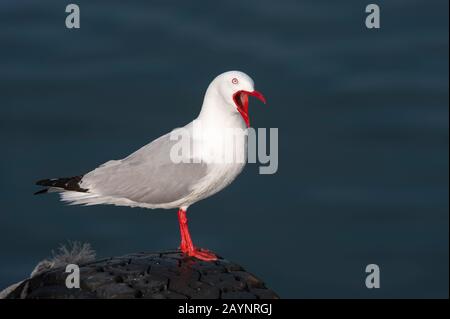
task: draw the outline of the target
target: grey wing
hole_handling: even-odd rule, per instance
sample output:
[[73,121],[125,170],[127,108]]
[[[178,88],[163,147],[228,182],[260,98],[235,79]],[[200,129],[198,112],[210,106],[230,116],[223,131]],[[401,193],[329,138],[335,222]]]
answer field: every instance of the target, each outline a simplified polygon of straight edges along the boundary
[[100,195],[126,198],[136,202],[152,204],[161,204],[170,203],[182,199],[192,193],[192,187],[207,175],[207,165],[203,163],[174,163],[170,158],[170,151],[172,147],[177,141],[169,140],[170,133],[161,137],[122,160],[108,162],[84,176],[81,185],[86,188],[91,189]]

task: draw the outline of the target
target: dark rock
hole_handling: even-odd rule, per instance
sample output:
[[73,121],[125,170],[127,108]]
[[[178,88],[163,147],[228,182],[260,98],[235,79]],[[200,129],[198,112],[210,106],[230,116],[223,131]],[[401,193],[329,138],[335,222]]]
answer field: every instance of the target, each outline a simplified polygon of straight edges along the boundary
[[80,266],[80,289],[74,288],[70,289],[66,288],[65,281],[67,274],[64,268],[56,268],[44,272],[23,282],[6,297],[9,298],[24,298],[28,299],[47,298],[75,299],[94,298],[122,299],[139,298],[162,299],[215,299],[219,298],[228,299],[278,299],[277,294],[267,288],[261,280],[244,270],[241,266],[221,258],[214,262],[207,262],[188,257],[178,251],[171,251],[160,253],[138,253],[96,261]]
[[99,298],[118,299],[135,299],[138,291],[127,284],[125,283],[116,283],[114,284],[102,285],[95,291],[97,295]]

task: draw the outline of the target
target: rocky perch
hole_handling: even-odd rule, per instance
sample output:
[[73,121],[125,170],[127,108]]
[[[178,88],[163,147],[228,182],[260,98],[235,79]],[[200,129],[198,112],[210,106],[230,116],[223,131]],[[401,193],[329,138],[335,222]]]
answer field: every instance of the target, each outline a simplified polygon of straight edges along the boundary
[[261,280],[246,271],[239,265],[224,259],[219,259],[214,262],[206,262],[185,256],[178,251],[169,251],[158,253],[139,253],[105,259],[79,265],[80,269],[80,289],[75,288],[67,289],[65,282],[68,275],[65,271],[65,267],[61,267],[50,269],[22,282],[5,297],[9,299],[14,298],[38,299],[51,298],[65,299],[96,298],[115,298],[184,299],[188,298],[229,299],[278,299],[277,294],[267,288]]

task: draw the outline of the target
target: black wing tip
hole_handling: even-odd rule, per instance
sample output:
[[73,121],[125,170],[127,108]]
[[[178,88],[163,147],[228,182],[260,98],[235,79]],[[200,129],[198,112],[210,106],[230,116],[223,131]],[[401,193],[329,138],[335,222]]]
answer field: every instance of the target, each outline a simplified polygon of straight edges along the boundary
[[48,192],[49,188],[58,188],[69,191],[86,192],[89,190],[87,189],[82,188],[81,189],[80,184],[81,179],[82,181],[83,175],[77,175],[79,176],[61,178],[51,179],[46,179],[38,180],[35,184],[39,186],[42,186],[46,188],[46,191],[42,190],[39,191],[35,194],[40,194]]

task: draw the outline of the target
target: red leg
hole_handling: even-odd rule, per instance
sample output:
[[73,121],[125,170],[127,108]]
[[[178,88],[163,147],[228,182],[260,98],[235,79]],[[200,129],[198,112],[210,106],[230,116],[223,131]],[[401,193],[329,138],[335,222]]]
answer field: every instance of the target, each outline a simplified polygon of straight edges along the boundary
[[180,229],[181,237],[181,243],[180,248],[182,252],[190,256],[197,258],[201,260],[210,261],[217,260],[217,256],[211,252],[207,250],[197,248],[193,245],[191,237],[188,228],[188,221],[186,215],[186,211],[180,208],[178,212],[178,217]]

